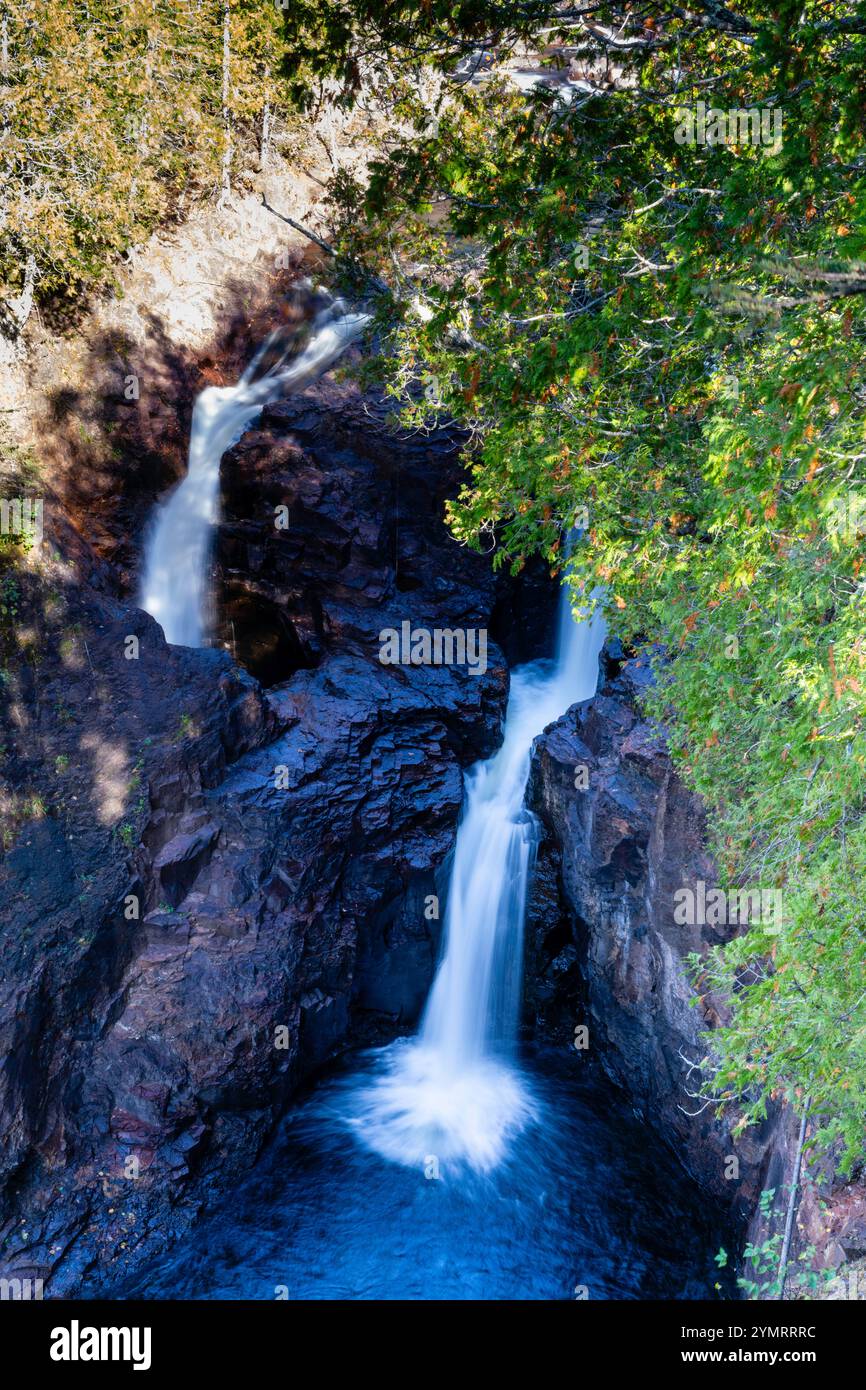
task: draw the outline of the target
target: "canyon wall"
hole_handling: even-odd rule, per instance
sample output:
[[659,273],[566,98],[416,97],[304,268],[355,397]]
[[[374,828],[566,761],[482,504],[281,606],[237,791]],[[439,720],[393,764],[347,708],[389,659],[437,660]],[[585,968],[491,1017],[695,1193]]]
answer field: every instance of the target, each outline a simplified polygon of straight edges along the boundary
[[[707,1035],[725,1016],[724,1002],[706,994],[696,1001],[689,979],[687,958],[725,940],[736,927],[678,924],[674,919],[675,891],[700,880],[713,885],[716,870],[705,849],[705,806],[674,773],[662,732],[641,713],[641,695],[651,677],[647,658],[617,661],[608,652],[602,656],[599,692],[595,699],[574,706],[536,741],[528,798],[546,830],[529,918],[529,1004],[536,1023],[564,1043],[573,1041],[575,1026],[589,1027],[589,1050],[625,1090],[639,1114],[668,1142],[704,1190],[728,1209],[746,1239],[760,1245],[783,1232],[800,1126],[791,1111],[777,1106],[764,1124],[736,1131],[737,1112],[729,1108],[721,1119],[696,1095],[702,1075],[697,1066],[712,1044]],[[840,1183],[826,1162],[804,1170],[792,1250],[791,1271],[804,1268],[796,1256],[814,1246],[807,1266],[842,1271],[830,1290],[848,1297],[847,1270],[866,1253],[866,1192],[861,1182]],[[775,1195],[766,1213],[758,1206],[761,1192],[772,1189]]]
[[[385,666],[379,660],[379,630],[390,625],[490,628],[512,602],[483,559],[458,546],[443,528],[442,501],[457,485],[457,441],[441,436],[398,439],[353,387],[326,382],[275,408],[223,461],[225,523],[215,559],[229,638],[268,682],[265,687],[221,649],[168,648],[155,622],[114,590],[111,575],[59,509],[48,517],[49,552],[23,574],[4,638],[8,676],[2,690],[6,775],[0,1035],[0,1126],[4,1132],[0,1264],[7,1277],[42,1277],[49,1297],[111,1282],[184,1229],[207,1198],[248,1168],[299,1080],[340,1047],[389,1037],[414,1023],[431,981],[441,924],[436,905],[462,797],[461,766],[497,745],[508,671],[492,638],[483,674],[458,666]],[[276,528],[274,507],[290,510],[289,529]]]

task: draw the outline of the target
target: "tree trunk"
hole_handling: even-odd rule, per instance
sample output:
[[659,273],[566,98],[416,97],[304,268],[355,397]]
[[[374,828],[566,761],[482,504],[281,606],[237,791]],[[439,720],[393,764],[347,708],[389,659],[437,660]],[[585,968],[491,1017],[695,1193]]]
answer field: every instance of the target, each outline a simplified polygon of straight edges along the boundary
[[231,118],[229,105],[230,91],[230,64],[231,56],[230,33],[230,0],[224,0],[223,15],[222,91],[222,107],[224,134],[224,147],[222,159],[222,169],[220,203],[228,200],[231,189],[232,139]]
[[264,101],[262,117],[259,167],[260,171],[265,171],[268,162],[270,151],[271,129],[270,82],[270,68],[266,67],[264,77]]

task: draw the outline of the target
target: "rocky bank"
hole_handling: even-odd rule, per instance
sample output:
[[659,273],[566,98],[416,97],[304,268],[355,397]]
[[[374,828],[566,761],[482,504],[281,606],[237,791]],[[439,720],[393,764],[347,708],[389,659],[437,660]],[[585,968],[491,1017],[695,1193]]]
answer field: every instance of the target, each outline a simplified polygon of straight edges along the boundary
[[[682,886],[716,882],[715,866],[705,851],[706,808],[673,771],[663,734],[641,711],[641,695],[651,678],[647,657],[620,661],[607,652],[602,656],[599,691],[593,700],[574,706],[536,741],[528,799],[546,829],[529,917],[528,994],[534,1021],[566,1041],[578,1025],[589,1027],[589,1048],[629,1096],[638,1114],[674,1149],[701,1187],[728,1210],[746,1239],[759,1245],[783,1231],[800,1127],[792,1113],[778,1106],[763,1125],[734,1133],[736,1111],[717,1120],[714,1109],[695,1097],[702,1076],[697,1064],[708,1054],[708,1034],[724,1017],[724,1002],[705,994],[696,1002],[688,977],[687,958],[721,942],[736,928],[678,924],[674,919],[675,891]],[[866,1253],[866,1189],[861,1182],[840,1183],[826,1164],[803,1166],[790,1269],[803,1268],[798,1254],[814,1246],[807,1266],[839,1272],[825,1294],[866,1297],[856,1265]],[[766,1211],[759,1206],[762,1191],[775,1193]],[[787,1295],[798,1295],[792,1281]]]

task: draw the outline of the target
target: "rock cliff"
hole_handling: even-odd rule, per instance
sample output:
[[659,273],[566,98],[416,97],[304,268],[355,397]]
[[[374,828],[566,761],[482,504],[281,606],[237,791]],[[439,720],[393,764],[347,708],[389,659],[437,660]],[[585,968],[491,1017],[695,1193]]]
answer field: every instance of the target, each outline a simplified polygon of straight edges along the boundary
[[[48,1296],[73,1293],[100,1276],[110,1280],[186,1226],[207,1196],[249,1166],[299,1080],[340,1046],[388,1036],[414,1022],[431,980],[440,926],[436,903],[462,797],[461,766],[495,747],[507,689],[505,661],[491,637],[485,670],[381,665],[378,632],[387,625],[488,628],[509,599],[484,560],[455,545],[442,524],[442,502],[455,485],[456,441],[394,438],[352,388],[325,383],[276,408],[223,461],[225,516],[216,563],[229,643],[267,683],[244,671],[225,650],[168,648],[153,620],[112,591],[111,578],[60,514],[54,517],[52,552],[27,571],[5,639],[8,676],[2,691],[7,773],[0,1018],[0,1123],[4,1131],[0,1244],[4,1272],[44,1278]],[[275,529],[273,506],[290,507],[289,529]]]
[[[647,658],[620,662],[606,653],[597,698],[574,706],[536,742],[528,798],[546,829],[529,917],[528,996],[534,1022],[566,1040],[581,1023],[589,1027],[589,1046],[629,1096],[639,1114],[664,1137],[704,1189],[728,1208],[747,1239],[759,1245],[782,1233],[794,1170],[799,1126],[791,1112],[778,1107],[764,1124],[733,1135],[737,1112],[729,1110],[722,1119],[694,1096],[702,1074],[693,1068],[708,1052],[707,1034],[724,1016],[724,1002],[705,995],[695,1007],[687,970],[688,957],[724,940],[737,927],[678,924],[674,916],[676,890],[701,880],[712,886],[717,875],[705,847],[705,806],[674,773],[662,733],[641,713],[641,694],[650,678]],[[804,1170],[792,1258],[814,1246],[808,1266],[834,1270],[866,1253],[863,1186],[833,1180],[829,1164]],[[775,1193],[766,1212],[759,1207],[761,1192]]]

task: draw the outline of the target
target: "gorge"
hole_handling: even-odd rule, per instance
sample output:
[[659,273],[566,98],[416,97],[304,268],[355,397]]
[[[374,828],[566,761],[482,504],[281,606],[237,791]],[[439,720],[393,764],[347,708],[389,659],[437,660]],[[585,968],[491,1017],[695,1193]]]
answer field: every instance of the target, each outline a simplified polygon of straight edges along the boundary
[[[713,1287],[712,1240],[723,1227],[722,1215],[707,1220],[685,1177],[645,1135],[598,1070],[540,1041],[515,1053],[522,992],[523,929],[541,823],[524,805],[534,738],[569,706],[595,696],[604,631],[599,618],[575,621],[569,594],[559,597],[555,655],[513,670],[500,747],[468,771],[447,886],[440,959],[417,1035],[358,1056],[349,1053],[300,1105],[292,1108],[248,1180],[189,1237],[122,1287],[123,1297],[517,1298],[707,1296]],[[206,565],[201,547],[197,582],[183,587],[165,567],[167,592],[198,608]],[[421,677],[439,662],[415,641],[402,660]],[[183,482],[164,506],[153,534],[157,539],[175,503],[197,509]],[[466,641],[459,666],[469,675],[485,674],[473,661]],[[439,895],[425,896],[425,920],[438,920]],[[319,316],[299,363],[316,350]],[[424,1200],[423,1187],[442,1183],[442,1197]],[[282,373],[283,393],[297,380],[291,367]],[[389,650],[379,648],[380,665],[393,665]],[[665,1175],[647,1183],[649,1166]],[[202,456],[194,442],[190,466]]]
[[[304,389],[286,393],[285,330],[276,336],[276,374],[260,376],[261,398],[235,406],[235,388],[220,388],[230,417],[211,453],[189,450],[209,471],[194,583],[176,562],[184,528],[175,516],[160,573],[188,634],[203,642],[210,546],[215,592],[213,631],[230,649],[165,642],[160,626],[91,567],[85,583],[56,571],[53,591],[28,594],[46,635],[41,690],[20,690],[22,706],[42,701],[47,766],[72,765],[61,803],[7,858],[7,882],[20,930],[3,1025],[8,1052],[4,1272],[43,1280],[49,1296],[623,1298],[708,1296],[721,1279],[712,1257],[754,1214],[775,1133],[738,1141],[743,1181],[724,1181],[730,1135],[721,1123],[685,1114],[682,1051],[701,1044],[682,957],[701,940],[666,925],[665,886],[713,871],[702,849],[701,808],[674,777],[661,738],[637,712],[645,670],[600,647],[601,634],[561,606],[557,657],[556,589],[539,566],[514,581],[449,538],[440,510],[458,475],[459,434],[394,435],[378,399],[330,376],[303,381],[316,332],[295,358]],[[410,626],[489,633],[486,667],[381,662],[380,632]],[[143,520],[152,562],[166,536]],[[576,1050],[575,1030],[589,1024],[590,1049]],[[520,990],[523,912],[527,979]],[[138,660],[126,660],[129,635],[138,637]]]
[[[724,1301],[772,1302],[757,1331],[800,1324],[794,1304],[862,1300],[866,1286],[866,930],[865,394],[866,20],[841,0],[708,0],[696,7],[484,0],[195,1],[6,0],[0,32],[0,1302],[117,1301],[149,1300],[157,1374],[180,1291],[176,1364],[200,1370],[249,1316],[283,1344],[291,1316],[246,1301],[593,1301],[609,1364],[691,1360],[690,1331],[715,1341]],[[746,1345],[742,1316],[719,1360],[778,1359]],[[816,1356],[823,1372],[843,1342],[829,1330]]]

